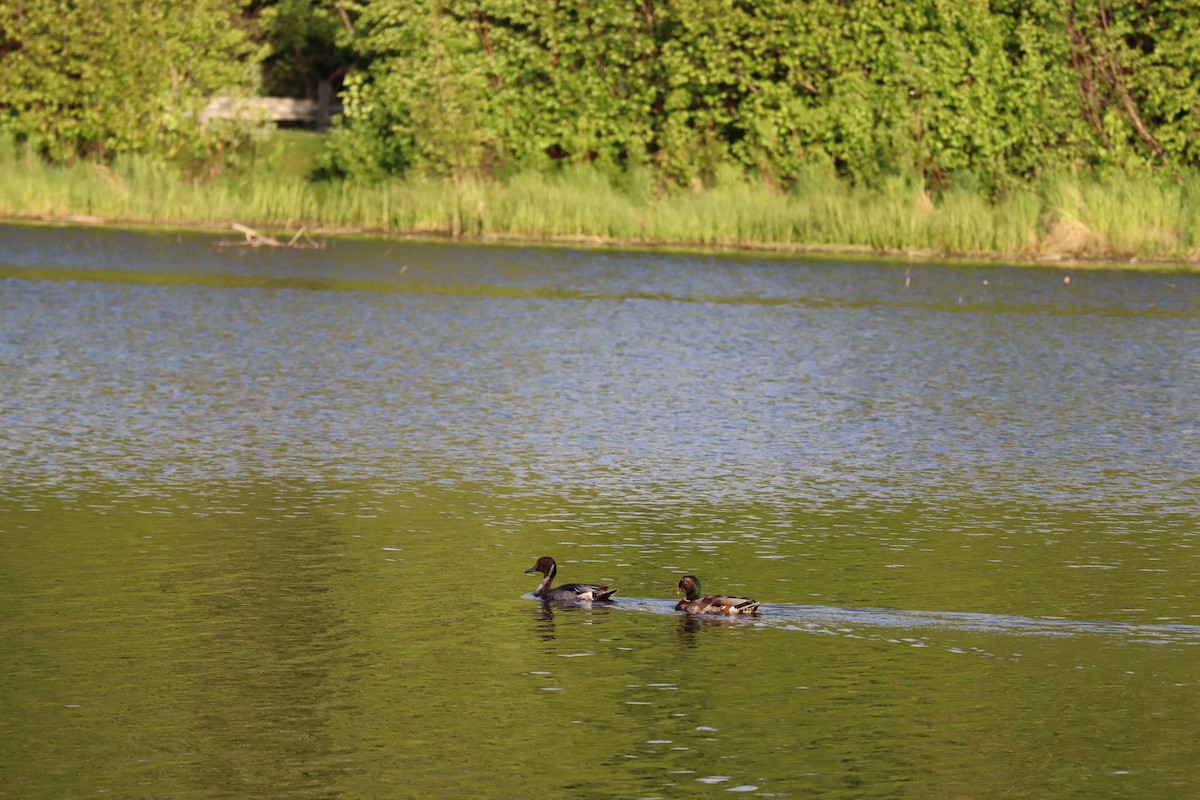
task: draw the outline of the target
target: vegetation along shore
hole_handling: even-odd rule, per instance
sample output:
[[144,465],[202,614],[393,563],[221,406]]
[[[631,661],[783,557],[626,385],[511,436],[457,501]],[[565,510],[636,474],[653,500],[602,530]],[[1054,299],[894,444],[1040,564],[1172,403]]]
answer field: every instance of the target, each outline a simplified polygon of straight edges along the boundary
[[[1188,2],[1120,0],[865,3],[701,0],[571,3],[524,0],[379,0],[355,4],[324,0],[245,5],[227,0],[158,3],[131,16],[128,0],[98,0],[87,14],[62,15],[49,0],[33,0],[0,13],[0,207],[0,217],[223,227],[235,222],[265,230],[353,231],[476,239],[990,257],[1034,261],[1073,259],[1200,265],[1200,46],[1200,6]],[[316,97],[317,87],[340,102],[330,131],[278,130],[259,118],[209,119],[203,110],[215,95]],[[140,37],[164,42],[159,54],[124,45]],[[140,30],[116,34],[117,19]]]

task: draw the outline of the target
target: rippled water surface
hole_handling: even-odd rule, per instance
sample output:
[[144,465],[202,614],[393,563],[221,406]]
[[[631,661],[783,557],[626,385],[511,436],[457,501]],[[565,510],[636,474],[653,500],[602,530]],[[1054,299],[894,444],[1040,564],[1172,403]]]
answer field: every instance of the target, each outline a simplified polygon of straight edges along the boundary
[[[217,249],[212,236],[0,225],[0,797],[892,797],[1181,798],[1200,794],[1200,275],[1122,272],[341,240],[322,252]],[[558,558],[561,579],[612,582],[620,602],[591,608],[541,606],[524,571],[542,553]],[[749,594],[765,603],[753,620],[709,620],[676,614],[671,589],[684,572],[701,575],[705,590]]]

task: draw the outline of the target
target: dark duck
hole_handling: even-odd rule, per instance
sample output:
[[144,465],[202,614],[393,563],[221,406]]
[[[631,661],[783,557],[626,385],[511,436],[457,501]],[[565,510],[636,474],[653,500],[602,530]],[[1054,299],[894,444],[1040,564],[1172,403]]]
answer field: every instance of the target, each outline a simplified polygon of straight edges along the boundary
[[701,585],[697,576],[687,575],[679,581],[676,593],[685,593],[685,598],[677,603],[676,610],[696,614],[747,615],[755,613],[761,603],[745,597],[722,595],[701,596]]
[[544,577],[533,594],[540,599],[559,602],[593,602],[608,601],[618,590],[605,585],[578,583],[568,583],[555,587],[551,587],[557,571],[556,562],[550,556],[541,556],[534,566],[526,570],[526,574],[542,573]]

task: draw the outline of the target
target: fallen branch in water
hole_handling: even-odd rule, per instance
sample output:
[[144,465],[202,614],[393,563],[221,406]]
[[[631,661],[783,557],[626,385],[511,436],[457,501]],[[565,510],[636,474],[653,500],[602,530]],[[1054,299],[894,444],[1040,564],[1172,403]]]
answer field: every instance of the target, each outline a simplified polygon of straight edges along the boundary
[[236,223],[232,223],[231,227],[244,235],[245,239],[241,241],[221,240],[214,244],[218,247],[267,247],[301,249],[325,249],[325,243],[315,241],[306,233],[306,228],[302,226],[291,239],[285,243],[275,238],[261,233],[249,227]]

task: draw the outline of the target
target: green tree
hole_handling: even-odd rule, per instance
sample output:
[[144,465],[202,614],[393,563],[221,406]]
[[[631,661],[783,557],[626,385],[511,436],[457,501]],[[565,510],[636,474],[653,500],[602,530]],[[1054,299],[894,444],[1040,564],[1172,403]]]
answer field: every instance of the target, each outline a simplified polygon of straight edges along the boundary
[[[346,171],[375,175],[369,160],[373,152],[377,164],[405,162],[432,173],[459,175],[474,171],[494,172],[516,165],[544,165],[558,161],[620,163],[645,158],[650,143],[656,99],[656,23],[650,5],[607,0],[584,4],[557,0],[535,3],[519,0],[378,0],[366,8],[359,22],[358,52],[368,67],[350,80],[345,97],[348,127],[335,136],[336,159]],[[390,137],[395,147],[372,143],[380,134]],[[398,158],[397,145],[405,150],[406,157]]]
[[1091,127],[1095,144],[1095,162],[1124,166],[1142,163],[1176,167],[1200,163],[1200,5],[1190,0],[1066,0],[1063,12],[1070,54],[1078,82],[1081,115]]
[[483,65],[487,57],[471,29],[449,15],[440,0],[385,1],[368,4],[360,18],[356,50],[363,58],[363,69],[347,78],[343,99],[346,123],[333,131],[330,160],[332,168],[356,178],[372,180],[415,164],[424,171],[455,174],[478,168],[489,160],[494,139],[488,125],[491,119],[487,77]]
[[248,85],[256,52],[240,25],[239,4],[230,0],[97,0],[81,3],[57,0],[22,0],[0,4],[0,123],[45,156],[58,162],[85,156],[107,157],[130,150],[171,156],[205,151],[205,134],[197,122],[198,112],[215,92]]
[[884,0],[595,0],[374,0],[364,12],[357,53],[371,66],[354,80],[344,142],[358,141],[363,154],[383,130],[412,157],[376,147],[391,163],[451,174],[571,161],[623,164],[650,162],[676,184],[702,182],[724,164],[734,164],[787,184],[814,163],[832,163],[845,178],[868,184],[896,174],[917,176],[934,189],[956,175],[971,174],[993,189],[1051,168],[1200,166],[1200,5],[1190,0],[921,0],[903,4]]

